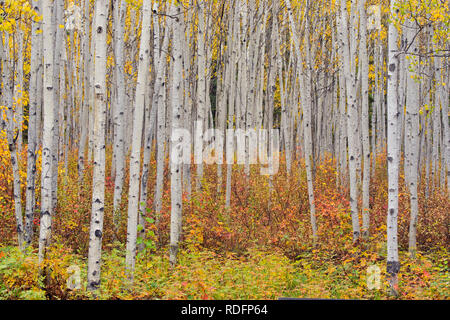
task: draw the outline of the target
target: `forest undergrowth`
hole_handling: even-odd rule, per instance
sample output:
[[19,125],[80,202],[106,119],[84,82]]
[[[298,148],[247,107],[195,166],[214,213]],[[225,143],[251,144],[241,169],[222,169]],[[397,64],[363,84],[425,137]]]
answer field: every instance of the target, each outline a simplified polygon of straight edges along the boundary
[[[114,229],[112,203],[114,179],[107,175],[105,194],[106,201],[100,290],[95,297],[86,288],[87,256],[88,252],[92,186],[92,165],[87,165],[83,184],[78,183],[76,150],[69,157],[67,170],[60,164],[57,210],[53,217],[52,243],[48,256],[43,263],[50,276],[45,283],[39,273],[37,236],[39,223],[39,211],[34,218],[35,234],[32,246],[24,253],[17,249],[10,163],[7,156],[0,157],[0,209],[2,220],[0,227],[0,299],[275,299],[282,297],[349,299],[394,299],[388,294],[385,268],[386,250],[387,173],[383,154],[378,158],[370,189],[370,237],[353,245],[351,218],[346,186],[337,186],[336,164],[332,159],[322,159],[315,168],[315,202],[317,210],[318,239],[314,243],[311,233],[306,175],[303,163],[294,162],[291,174],[287,175],[282,156],[279,174],[273,176],[273,187],[271,191],[268,177],[260,175],[258,169],[253,167],[248,178],[243,168],[236,165],[233,171],[231,207],[226,210],[224,186],[218,192],[216,166],[206,166],[201,191],[192,193],[190,200],[184,193],[183,210],[183,231],[178,264],[172,270],[169,265],[168,250],[170,215],[170,174],[166,168],[163,207],[160,217],[154,215],[152,203],[156,162],[152,159],[149,180],[149,198],[145,215],[145,236],[138,239],[139,248],[133,284],[129,282],[125,269],[126,216],[127,201],[125,193],[122,198],[119,228]],[[409,196],[400,173],[398,236],[400,253],[399,299],[449,299],[449,217],[450,207],[446,193],[438,188],[427,190],[423,187],[419,190],[418,253],[415,260],[408,256]],[[26,147],[20,154],[22,191],[26,183]],[[0,154],[7,154],[7,144],[2,141]],[[374,270],[379,271],[380,283],[374,282]],[[107,172],[111,172],[110,167],[111,159],[107,159]],[[41,181],[39,168],[37,181]],[[36,194],[38,202],[39,185]]]

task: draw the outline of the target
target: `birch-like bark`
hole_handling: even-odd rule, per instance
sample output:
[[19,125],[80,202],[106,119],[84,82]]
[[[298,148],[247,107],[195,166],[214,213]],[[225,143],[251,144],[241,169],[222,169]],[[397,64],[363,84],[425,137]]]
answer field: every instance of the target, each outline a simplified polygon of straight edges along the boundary
[[[95,65],[95,61],[94,57],[96,50],[96,44],[97,46],[96,38],[92,35],[96,32],[91,30],[90,46],[89,57],[89,72],[88,70],[89,78],[89,85],[87,94],[89,102],[88,123],[88,143],[87,150],[88,154],[87,159],[90,162],[92,159],[93,153],[94,139],[94,135],[95,109],[94,105],[95,101]],[[96,19],[97,17],[97,8],[98,2],[95,1],[93,5],[94,11],[92,20],[91,25],[93,26],[97,25]]]
[[197,72],[198,76],[197,85],[197,114],[195,143],[197,144],[195,147],[195,156],[197,164],[196,169],[197,167],[196,188],[197,190],[201,189],[201,181],[203,177],[203,137],[205,118],[207,118],[206,98],[207,100],[206,91],[206,55],[205,38],[206,28],[204,7],[207,3],[198,2],[198,23],[197,46]]
[[51,168],[52,160],[52,152],[53,136],[55,129],[54,116],[54,81],[53,74],[54,52],[53,41],[54,27],[52,20],[54,6],[52,2],[48,1],[43,5],[43,62],[44,66],[43,101],[43,135],[42,158],[41,181],[41,205],[40,224],[39,247],[39,262],[42,263],[46,257],[47,249],[50,243],[52,218],[53,213],[51,187],[52,187],[52,172]]
[[[182,86],[182,63],[183,53],[182,42],[183,24],[181,20],[184,16],[182,10],[182,5],[177,0],[172,4],[170,12],[172,17],[177,17],[172,21],[173,41],[172,46],[173,68],[173,73],[170,91],[172,96],[171,102],[172,104],[172,128],[171,137],[172,147],[170,163],[171,181],[171,212],[170,235],[170,256],[169,260],[171,266],[175,266],[177,259],[178,247],[182,229],[182,201],[181,160],[183,156],[183,144],[185,137],[177,133],[177,129],[182,128],[183,99],[181,90]],[[199,69],[204,72],[205,69]]]
[[[398,295],[398,274],[400,267],[398,252],[397,217],[398,219],[398,177],[399,173],[398,130],[399,123],[398,122],[399,117],[398,108],[398,88],[397,83],[399,74],[398,69],[399,64],[397,38],[398,40],[398,32],[394,24],[390,23],[388,29],[388,66],[387,89],[387,114],[388,118],[387,131],[387,154],[388,176],[388,201],[387,224],[387,272],[389,276],[389,285],[392,294]],[[391,1],[391,16],[395,17],[394,15],[396,0]]]
[[114,223],[117,230],[121,216],[119,208],[122,194],[125,168],[125,158],[124,137],[125,123],[124,125],[125,116],[124,116],[126,108],[125,99],[124,50],[124,29],[127,4],[126,0],[120,0],[120,7],[118,7],[119,2],[118,0],[115,9],[114,7],[115,34],[115,54],[116,63],[115,67],[117,86],[114,113],[114,135],[113,158],[115,166],[114,191],[113,201],[114,219]]
[[[183,57],[184,75],[184,118],[185,128],[192,134],[192,118],[194,90],[193,80],[191,81],[193,77],[192,72],[192,56],[194,53],[190,46],[190,42],[192,38],[191,27],[192,24],[190,23],[193,19],[193,9],[187,11],[187,16],[186,14],[187,21],[183,21],[183,28],[184,32],[183,41],[184,53]],[[191,167],[191,163],[185,163],[183,166],[183,189],[186,193],[187,199],[190,199],[192,190]],[[189,0],[189,8],[193,8],[193,0]]]
[[[66,135],[70,118],[71,110],[67,107],[66,102],[69,101],[69,106],[75,106],[77,102],[71,99],[73,90],[75,92],[72,76],[76,77],[71,66],[72,60],[72,56],[70,60],[70,65],[68,62],[68,48],[66,45],[66,40],[63,36],[62,41],[64,42],[62,49],[59,73],[59,106],[58,121],[59,125],[58,132],[58,158],[60,162],[64,159],[64,154],[67,154],[69,150],[68,140],[66,140]],[[75,49],[75,41],[72,42],[72,38],[73,32],[69,32],[68,39],[69,48],[73,50]],[[71,89],[67,90],[66,81],[66,70],[67,72],[67,81]],[[64,174],[67,178],[66,161],[64,169],[65,169]],[[74,61],[77,58],[73,57]],[[58,178],[58,171],[56,175]],[[57,193],[56,195],[56,202],[57,200]]]
[[383,69],[384,59],[382,42],[379,38],[381,37],[381,29],[378,33],[378,38],[376,41],[375,65],[376,75],[376,91],[377,113],[377,133],[376,137],[377,139],[376,145],[377,145],[376,153],[379,154],[384,146],[386,136],[385,133],[385,123],[386,117],[385,113],[384,90],[384,67]]
[[[268,78],[267,89],[268,87],[267,103],[265,107],[266,114],[265,116],[267,125],[266,126],[266,130],[273,130],[273,117],[274,105],[276,90],[276,86],[277,70],[276,66],[278,51],[278,44],[277,40],[278,34],[278,18],[279,6],[277,2],[274,2],[272,9],[272,26],[271,41],[269,63]],[[268,209],[270,210],[272,200],[273,184],[273,174],[271,174],[268,180],[269,190]],[[273,148],[271,143],[269,142],[267,150],[269,155],[271,155]],[[298,119],[298,123],[301,123],[300,119]],[[269,162],[269,166],[271,165]]]
[[[317,228],[315,212],[314,190],[312,168],[312,159],[313,155],[312,150],[311,112],[311,64],[310,41],[310,26],[307,12],[305,15],[305,40],[306,70],[302,70],[298,73],[301,74],[305,71],[306,76],[301,77],[301,84],[302,92],[301,99],[303,111],[304,145],[305,143],[305,164],[307,176],[308,194],[310,209],[310,218],[312,230],[312,235],[315,242],[317,239]],[[303,59],[300,50],[300,43],[290,1],[286,0],[286,5],[295,45],[297,58],[298,60],[297,67],[303,68]],[[307,9],[308,7],[309,1],[307,1]]]
[[[158,50],[155,49],[155,56],[159,56],[156,74],[155,88],[152,101],[153,105],[153,108],[157,108],[157,117],[156,138],[157,144],[156,167],[156,182],[154,198],[154,206],[157,225],[159,223],[159,219],[162,206],[162,194],[164,182],[165,151],[166,133],[166,107],[165,94],[166,90],[165,79],[167,64],[166,53],[168,49],[169,37],[170,31],[168,18],[167,21],[167,25],[164,35],[163,42],[161,46],[161,50],[159,50],[159,43],[154,43],[158,45]],[[154,17],[154,25],[158,23],[156,14]],[[157,8],[155,4],[154,9],[154,13]],[[158,30],[156,27],[155,32]]]
[[64,0],[54,0],[54,13],[55,33],[53,34],[54,52],[54,65],[53,72],[54,86],[53,90],[54,104],[53,103],[54,111],[54,130],[52,138],[52,162],[51,166],[52,174],[51,182],[52,186],[51,188],[52,196],[52,208],[56,210],[57,200],[58,176],[58,170],[59,154],[58,150],[59,132],[59,116],[60,108],[59,104],[60,100],[60,75],[62,46],[65,45],[64,36],[64,30],[59,26],[63,24],[64,4]]
[[83,72],[84,94],[82,104],[82,109],[79,120],[80,126],[80,133],[78,153],[78,165],[79,185],[83,181],[84,173],[85,152],[89,126],[88,124],[89,120],[90,98],[89,94],[90,90],[90,68],[91,54],[89,46],[89,35],[90,25],[89,20],[90,4],[90,0],[84,0],[84,28],[82,36],[83,65]]
[[432,140],[433,138],[432,155],[432,182],[433,190],[436,190],[436,187],[439,187],[440,180],[439,159],[439,155],[441,140],[441,110],[439,101],[440,97],[440,91],[442,87],[439,81],[435,81],[439,78],[440,61],[440,57],[436,57],[434,60],[434,66],[435,86],[436,93],[434,98],[435,106],[432,111],[432,117],[433,133]]
[[[339,130],[339,144],[340,182],[340,186],[348,186],[347,174],[348,170],[347,161],[347,122],[348,120],[346,114],[346,86],[344,73],[342,69],[339,72]],[[340,57],[343,57],[343,52],[342,41],[338,48],[338,53]],[[343,68],[342,63],[340,68]]]
[[365,7],[366,0],[360,0],[358,1],[360,16],[360,40],[359,57],[361,61],[361,92],[362,114],[361,125],[362,129],[363,171],[362,198],[362,216],[363,220],[362,229],[362,234],[363,238],[367,239],[369,235],[370,218],[369,205],[370,164],[371,166],[370,151],[369,122],[369,103],[368,88],[369,82],[368,78],[369,74],[369,58],[366,45],[367,45],[367,21]]
[[353,43],[352,35],[355,33],[354,14],[355,1],[351,1],[352,5],[350,23],[350,29],[348,25],[346,2],[341,0],[341,7],[339,20],[340,22],[338,26],[339,30],[341,44],[343,49],[343,66],[346,84],[347,106],[347,112],[348,116],[347,123],[348,151],[350,190],[350,204],[352,220],[353,237],[353,241],[356,242],[360,236],[360,229],[358,213],[358,192],[357,188],[358,154],[359,135],[358,130],[358,114],[356,88],[357,80],[355,74],[354,55],[352,41]]
[[[28,246],[31,244],[33,236],[33,224],[35,209],[35,196],[36,174],[37,142],[37,104],[39,103],[37,90],[40,79],[38,77],[38,71],[42,66],[42,61],[39,59],[40,55],[40,32],[41,28],[39,22],[33,21],[32,23],[31,38],[31,54],[30,69],[29,102],[28,136],[27,163],[27,179],[26,192],[25,215],[25,245]],[[41,5],[40,1],[32,1],[33,10],[38,13],[40,12]]]
[[107,22],[109,3],[107,0],[96,1],[95,16],[95,24],[92,30],[92,37],[95,43],[94,83],[95,97],[94,104],[93,142],[94,160],[93,176],[92,209],[90,227],[90,233],[88,259],[88,272],[87,276],[88,280],[87,288],[91,291],[97,290],[100,285],[100,279],[101,255],[103,228],[103,222],[105,202],[105,126],[107,103],[106,84],[107,34]]
[[[217,128],[220,132],[220,135],[224,137],[225,135],[226,111],[226,90],[225,83],[229,83],[230,73],[230,69],[226,60],[223,64],[223,67],[218,67],[220,71],[221,75],[218,74],[217,78],[218,86],[218,90],[216,102],[216,116]],[[222,170],[222,161],[217,162],[217,192],[220,193],[222,188],[222,181],[223,177]],[[229,59],[228,57],[229,53],[227,52],[225,55],[225,60]],[[231,31],[228,35],[229,42],[232,34]],[[223,147],[219,154],[223,155]],[[218,65],[221,63],[219,61]]]
[[[237,70],[236,68],[238,56],[237,52],[239,41],[238,43],[239,35],[239,23],[238,6],[235,5],[232,20],[233,20],[232,24],[233,26],[231,31],[233,35],[230,42],[230,49],[231,53],[230,62],[230,71],[231,77],[228,91],[227,89],[228,97],[228,129],[234,129],[235,114],[237,99],[237,94],[236,96],[237,88],[236,74]],[[234,137],[232,136],[226,135],[226,147],[227,169],[225,199],[225,207],[229,210],[231,202],[231,193],[232,171],[234,156],[234,154],[230,154],[229,150],[233,150],[234,144]]]
[[371,90],[373,98],[372,108],[371,127],[371,147],[372,159],[371,172],[371,176],[375,176],[376,162],[377,152],[376,141],[376,137],[379,133],[377,131],[377,120],[379,116],[378,98],[376,85],[378,78],[377,70],[376,53],[377,52],[376,45],[376,39],[374,39],[371,53],[373,57],[373,62],[375,77],[374,85],[375,87]]
[[444,140],[442,153],[444,153],[445,165],[444,163],[441,165],[445,166],[445,175],[447,179],[447,195],[450,195],[450,131],[448,119],[449,105],[445,101],[449,101],[450,81],[450,72],[447,68],[447,70],[442,70],[442,85],[443,87],[441,91],[441,97],[440,99],[442,108],[443,124],[443,138]]
[[[420,131],[419,130],[419,95],[420,89],[418,80],[416,78],[416,72],[411,71],[418,62],[418,58],[413,55],[408,55],[406,60],[409,65],[404,66],[408,69],[406,79],[407,83],[406,92],[406,112],[405,135],[405,162],[406,172],[405,181],[407,182],[410,195],[410,205],[411,209],[409,233],[409,252],[414,259],[416,250],[416,241],[418,210],[418,163]],[[417,44],[414,40],[414,36],[416,32],[413,21],[409,21],[406,33],[406,40],[410,48],[409,50],[414,53],[417,51]]]
[[23,72],[24,64],[24,35],[21,29],[20,22],[18,22],[18,29],[16,32],[17,36],[17,40],[16,40],[18,48],[16,56],[17,56],[17,62],[15,68],[17,68],[16,73],[17,83],[14,83],[14,99],[17,116],[16,120],[16,124],[18,131],[17,143],[16,150],[20,153],[22,149],[23,136],[22,131],[24,115],[23,93],[25,92],[24,83],[24,76]]
[[144,249],[145,245],[143,241],[145,237],[146,218],[149,176],[150,168],[150,160],[153,149],[153,139],[155,135],[156,112],[156,108],[149,109],[151,102],[149,97],[153,96],[152,93],[147,93],[153,90],[153,86],[147,86],[145,101],[145,117],[143,135],[142,141],[144,145],[144,148],[142,164],[140,186],[138,218],[138,231],[137,238],[141,240],[138,247],[138,251],[142,251]]
[[[4,103],[7,108],[7,122],[6,133],[8,146],[10,154],[10,159],[12,167],[13,179],[13,193],[15,213],[16,223],[16,229],[19,249],[22,250],[24,246],[24,234],[22,210],[19,166],[16,147],[17,148],[16,142],[19,135],[20,128],[16,128],[13,108],[15,104],[14,100],[15,92],[14,77],[15,79],[14,70],[13,57],[11,57],[10,46],[10,37],[8,33],[5,33],[5,45],[3,45],[3,39],[0,37],[0,62],[2,65],[2,84],[3,82],[2,93],[3,96],[0,102]],[[14,47],[12,51],[16,51]]]
[[151,0],[144,0],[143,4],[142,21],[142,29],[140,45],[138,73],[133,118],[132,147],[130,161],[130,180],[128,196],[128,211],[127,234],[126,259],[126,266],[129,279],[132,280],[135,263],[136,255],[137,225],[138,219],[139,197],[140,169],[142,135],[144,112],[145,95],[149,73],[150,57],[150,37],[151,13]]
[[287,84],[287,75],[286,78],[286,84],[283,80],[282,56],[280,50],[279,52],[280,45],[277,38],[276,43],[276,48],[278,48],[277,59],[278,72],[280,92],[281,108],[281,123],[280,125],[282,130],[284,145],[285,154],[286,162],[286,169],[289,176],[291,169],[291,159],[290,155],[291,153],[289,141],[289,131],[288,110],[287,112],[288,107],[286,106],[287,102],[286,94]]

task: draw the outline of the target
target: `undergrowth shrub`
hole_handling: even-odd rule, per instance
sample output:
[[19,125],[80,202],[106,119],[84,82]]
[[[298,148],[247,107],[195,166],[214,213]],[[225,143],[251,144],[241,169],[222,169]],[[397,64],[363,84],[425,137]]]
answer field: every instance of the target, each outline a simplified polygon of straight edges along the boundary
[[[235,297],[245,298],[272,297],[282,293],[280,282],[268,274],[273,286],[264,287],[260,282],[252,285],[261,287],[265,294],[246,291],[243,284],[239,289],[221,288],[222,284],[231,285],[235,278],[209,280],[202,272],[214,267],[226,270],[228,261],[235,268],[246,274],[242,283],[254,281],[252,268],[259,262],[282,273],[291,274],[292,266],[287,259],[303,270],[309,261],[315,272],[336,276],[341,275],[359,284],[367,264],[385,264],[387,195],[387,174],[385,164],[385,154],[380,154],[370,186],[370,238],[354,245],[352,241],[352,228],[347,185],[337,185],[336,163],[331,159],[323,159],[315,168],[314,192],[318,231],[317,243],[312,240],[305,167],[303,161],[293,161],[291,174],[286,174],[284,158],[280,158],[280,172],[271,178],[261,175],[258,167],[252,165],[249,176],[245,174],[243,166],[233,165],[230,208],[225,206],[225,168],[220,192],[217,185],[217,165],[205,166],[201,190],[183,195],[183,230],[180,255],[180,265],[173,276],[169,275],[166,251],[169,240],[170,220],[170,173],[166,166],[164,174],[165,183],[160,216],[156,216],[153,209],[156,163],[153,156],[150,164],[146,218],[146,238],[137,240],[147,248],[139,254],[135,272],[137,280],[131,289],[127,287],[127,277],[123,267],[126,241],[128,169],[126,169],[118,230],[114,228],[112,207],[114,188],[114,176],[110,176],[112,151],[108,149],[106,167],[102,281],[100,298],[111,299],[142,298],[208,298]],[[84,177],[80,184],[77,169],[77,149],[70,154],[66,171],[62,162],[59,166],[58,187],[58,204],[52,220],[52,248],[44,265],[51,275],[44,280],[40,278],[36,253],[24,254],[7,246],[16,245],[11,169],[7,156],[6,145],[2,142],[0,147],[0,211],[2,220],[0,231],[2,250],[0,264],[0,297],[9,299],[34,298],[90,298],[91,294],[81,291],[73,292],[67,289],[68,269],[73,263],[79,266],[85,280],[86,258],[88,252],[92,186],[92,164],[86,163]],[[417,242],[419,251],[430,253],[445,252],[449,242],[448,214],[450,210],[447,193],[435,187],[426,198],[423,183],[419,189],[419,213]],[[409,197],[403,177],[400,173],[398,233],[400,250],[407,250],[409,225]],[[39,223],[40,168],[38,156],[36,198],[35,235],[32,247],[36,249]],[[26,169],[26,148],[19,154],[23,202],[25,198]],[[199,280],[180,287],[188,276]],[[300,280],[286,276],[282,281],[289,284]],[[443,284],[429,281],[428,288],[439,288]],[[192,167],[192,181],[194,186],[196,167]],[[258,250],[263,250],[268,256],[262,259]],[[414,264],[406,261],[405,266],[411,269]],[[241,261],[249,264],[238,267]],[[441,259],[436,264],[448,263]],[[185,270],[187,264],[193,271]],[[332,268],[324,266],[331,262]],[[408,278],[413,283],[418,279]]]

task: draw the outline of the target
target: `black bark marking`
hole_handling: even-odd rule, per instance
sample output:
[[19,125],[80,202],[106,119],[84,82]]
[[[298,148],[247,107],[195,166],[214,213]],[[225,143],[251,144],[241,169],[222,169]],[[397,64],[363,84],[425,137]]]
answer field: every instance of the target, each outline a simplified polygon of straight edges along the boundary
[[395,276],[400,270],[400,263],[397,261],[387,261],[387,270],[386,268],[387,273],[391,275],[391,276]]
[[45,212],[41,212],[40,216],[41,218],[45,216],[46,215],[50,215],[49,211],[43,211]]
[[97,281],[93,281],[89,283],[89,287],[93,290],[97,290],[99,287],[100,283],[99,281],[95,282]]

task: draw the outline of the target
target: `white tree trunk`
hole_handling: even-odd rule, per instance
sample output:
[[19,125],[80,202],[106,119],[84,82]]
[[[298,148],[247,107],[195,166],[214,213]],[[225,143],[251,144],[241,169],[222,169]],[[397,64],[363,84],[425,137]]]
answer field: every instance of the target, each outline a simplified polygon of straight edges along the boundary
[[[154,205],[156,220],[158,223],[162,206],[162,194],[164,182],[165,151],[166,131],[166,103],[165,98],[166,86],[164,81],[166,73],[167,64],[166,53],[168,48],[170,28],[168,18],[166,30],[164,34],[163,42],[160,51],[159,48],[159,41],[154,45],[158,44],[158,51],[155,50],[155,57],[158,57],[158,65],[156,74],[155,88],[153,98],[153,108],[157,108],[157,138],[156,136],[157,146],[156,165],[157,165],[155,193],[154,198]],[[154,25],[157,23],[157,18],[155,14]],[[155,7],[154,11],[158,9]]]
[[52,216],[53,212],[51,186],[52,188],[52,172],[51,168],[52,162],[52,151],[53,137],[55,129],[54,116],[54,84],[53,73],[54,51],[53,42],[54,26],[52,22],[53,11],[54,7],[52,2],[48,1],[43,7],[43,50],[44,66],[43,111],[43,136],[41,182],[41,208],[39,246],[39,262],[42,263],[46,256],[46,250],[50,243]]
[[132,274],[135,266],[136,250],[137,228],[139,201],[140,167],[142,136],[145,96],[149,72],[150,56],[150,35],[151,13],[151,0],[144,0],[143,4],[142,23],[142,30],[140,44],[138,74],[133,117],[132,147],[130,161],[130,182],[128,196],[128,214],[127,233],[126,264],[128,276],[132,281]]
[[182,10],[182,5],[177,1],[172,4],[170,11],[172,17],[176,17],[172,22],[173,40],[172,47],[173,69],[173,75],[170,90],[172,97],[172,128],[171,137],[172,147],[170,163],[171,181],[171,211],[170,234],[170,262],[171,266],[175,266],[177,259],[178,247],[182,229],[182,194],[181,171],[182,167],[180,162],[183,156],[183,147],[184,137],[176,134],[176,129],[182,128],[183,99],[181,90],[182,86],[182,60],[183,56],[182,49],[182,36],[183,31],[181,19],[185,19]]
[[[40,56],[40,37],[38,31],[40,28],[40,24],[36,22],[32,22],[31,49],[30,75],[29,96],[29,108],[28,131],[27,167],[26,203],[25,206],[25,242],[27,247],[31,244],[33,236],[33,224],[35,209],[35,196],[36,174],[36,160],[37,156],[36,152],[37,146],[37,104],[39,104],[37,90],[39,78],[38,77],[38,71],[42,66],[42,62],[39,58]],[[32,1],[33,10],[39,13],[41,6],[40,1]]]
[[365,9],[366,0],[361,0],[357,3],[359,4],[360,20],[360,39],[359,58],[361,61],[361,80],[362,114],[362,119],[361,124],[362,128],[363,170],[362,201],[362,216],[363,220],[362,231],[362,236],[367,239],[369,235],[370,218],[369,197],[370,171],[371,160],[370,155],[369,119],[369,103],[368,88],[369,84],[368,80],[369,72],[369,58],[366,46],[367,42],[367,21]]
[[[387,92],[387,114],[388,118],[387,139],[388,191],[387,233],[387,272],[389,276],[389,282],[391,293],[396,295],[398,292],[398,274],[400,267],[398,252],[397,219],[398,217],[398,187],[399,165],[398,138],[399,130],[398,97],[397,85],[399,70],[398,47],[397,43],[398,33],[394,24],[390,22],[388,30],[388,69]],[[391,15],[393,16],[396,1],[391,1]]]
[[441,91],[441,97],[440,99],[442,107],[443,125],[443,138],[444,140],[442,153],[444,154],[445,163],[442,163],[443,166],[445,166],[445,175],[447,179],[447,195],[450,195],[450,131],[448,119],[449,105],[445,102],[449,101],[450,81],[450,72],[447,68],[447,70],[442,70],[442,82],[445,84]]
[[[314,192],[312,168],[312,161],[313,156],[312,149],[311,113],[311,71],[311,62],[309,20],[305,22],[306,29],[305,35],[306,70],[302,70],[298,73],[301,74],[305,71],[306,76],[300,78],[302,92],[301,99],[303,111],[304,144],[305,146],[305,163],[307,176],[308,194],[310,209],[310,218],[312,230],[312,235],[315,242],[317,238],[317,229],[315,211]],[[293,15],[291,3],[287,0],[286,4],[288,12],[289,20],[294,38],[294,42],[298,61],[296,65],[300,68],[303,68],[303,60],[300,51],[300,41],[297,33],[297,29]]]
[[[6,117],[7,115],[6,133],[7,141],[10,154],[10,159],[12,167],[13,179],[13,194],[15,211],[16,225],[16,229],[19,248],[22,250],[24,245],[24,234],[22,210],[21,199],[21,193],[19,169],[18,156],[17,158],[16,142],[19,135],[20,128],[16,128],[16,119],[14,116],[14,103],[15,89],[14,80],[15,78],[13,66],[13,58],[11,55],[9,41],[9,34],[5,32],[5,45],[3,45],[3,39],[0,37],[0,62],[2,66],[2,84],[3,82],[2,93],[3,97],[1,98],[0,103],[5,104],[7,108]],[[11,49],[15,52],[15,47]]]
[[92,35],[96,44],[95,49],[94,78],[93,86],[95,91],[94,110],[93,136],[94,161],[93,176],[92,207],[88,259],[88,283],[87,288],[92,291],[98,289],[100,285],[101,252],[102,244],[103,222],[105,203],[105,126],[107,103],[106,82],[107,38],[106,38],[109,3],[107,0],[100,0],[96,2],[95,15],[95,24],[92,30]]
[[197,160],[197,168],[196,187],[198,191],[201,187],[201,181],[203,177],[203,132],[205,129],[204,125],[205,121],[205,117],[207,117],[206,100],[208,98],[206,95],[206,59],[205,36],[205,31],[206,31],[204,7],[207,4],[202,2],[198,4],[198,23],[197,46],[197,72],[198,76],[197,85],[197,120],[196,124],[197,126],[196,131],[198,135],[195,140],[197,144],[195,147],[195,156]]
[[114,188],[113,205],[115,226],[117,230],[121,215],[119,208],[122,194],[125,166],[125,158],[124,137],[125,123],[124,125],[126,106],[125,94],[124,55],[124,28],[127,4],[126,0],[121,0],[120,3],[120,8],[117,7],[119,4],[118,0],[114,9],[115,35],[115,56],[116,60],[115,73],[117,83],[116,88],[117,88],[114,112],[114,135],[113,158],[115,169]]
[[350,22],[350,28],[348,25],[346,2],[341,0],[341,8],[338,27],[339,31],[341,44],[343,48],[343,66],[346,84],[347,106],[347,112],[348,116],[347,123],[348,147],[349,174],[350,186],[350,204],[352,219],[353,237],[353,241],[356,242],[360,236],[360,229],[358,213],[358,188],[357,183],[358,177],[357,173],[358,169],[358,147],[359,141],[358,122],[358,111],[356,89],[356,80],[354,58],[355,52],[353,52],[352,38],[355,32],[354,15],[355,1],[351,1],[352,4]]
[[[405,164],[406,170],[405,181],[407,182],[410,195],[410,203],[411,209],[409,235],[409,251],[412,257],[415,257],[416,247],[416,241],[418,210],[418,161],[420,136],[419,125],[419,99],[420,87],[418,82],[416,73],[412,71],[408,71],[406,79],[407,83],[406,94],[406,111],[405,134]],[[417,50],[417,43],[413,42],[416,31],[414,24],[411,20],[406,33],[406,40],[408,44],[411,43],[409,51],[414,52]],[[413,69],[418,61],[417,57],[413,55],[408,55],[406,61],[409,61],[409,66],[406,65],[407,70]]]
[[81,185],[84,175],[84,167],[86,143],[89,132],[89,124],[90,94],[90,75],[91,51],[93,48],[89,49],[89,32],[90,26],[89,22],[90,2],[89,0],[84,0],[84,28],[82,36],[83,65],[84,97],[82,103],[82,109],[79,120],[80,126],[80,138],[78,152],[78,166],[79,182]]

